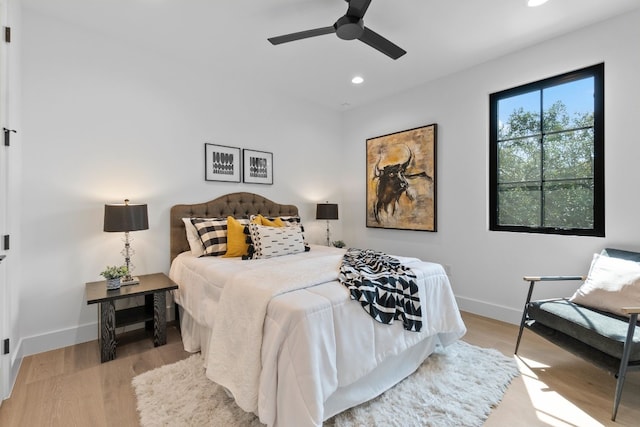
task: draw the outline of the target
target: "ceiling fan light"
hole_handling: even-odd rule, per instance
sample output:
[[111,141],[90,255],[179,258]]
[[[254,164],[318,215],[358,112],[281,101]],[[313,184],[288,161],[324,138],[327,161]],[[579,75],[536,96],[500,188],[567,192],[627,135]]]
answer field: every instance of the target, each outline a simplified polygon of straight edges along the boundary
[[536,7],[541,5],[547,2],[549,0],[528,0],[528,1],[527,5],[530,7]]

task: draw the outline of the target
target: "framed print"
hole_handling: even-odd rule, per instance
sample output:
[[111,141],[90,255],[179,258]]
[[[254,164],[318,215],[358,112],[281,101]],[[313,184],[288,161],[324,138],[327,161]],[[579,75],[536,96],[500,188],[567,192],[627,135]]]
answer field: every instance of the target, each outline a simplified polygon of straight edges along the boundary
[[366,143],[366,198],[367,202],[366,213],[366,227],[428,231],[436,232],[436,123],[426,126],[368,139]]
[[205,143],[205,181],[211,181],[240,182],[240,148]]
[[269,152],[256,151],[256,150],[243,149],[243,183],[269,184],[273,184],[273,154]]

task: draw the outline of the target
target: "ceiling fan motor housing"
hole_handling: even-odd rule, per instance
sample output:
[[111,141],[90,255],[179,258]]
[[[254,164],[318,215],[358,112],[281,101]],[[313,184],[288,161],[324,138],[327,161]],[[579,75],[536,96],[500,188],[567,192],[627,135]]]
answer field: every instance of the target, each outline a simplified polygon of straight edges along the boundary
[[338,19],[334,25],[336,31],[336,35],[341,39],[346,40],[352,40],[356,39],[360,37],[364,31],[364,23],[363,19],[356,17],[345,15]]

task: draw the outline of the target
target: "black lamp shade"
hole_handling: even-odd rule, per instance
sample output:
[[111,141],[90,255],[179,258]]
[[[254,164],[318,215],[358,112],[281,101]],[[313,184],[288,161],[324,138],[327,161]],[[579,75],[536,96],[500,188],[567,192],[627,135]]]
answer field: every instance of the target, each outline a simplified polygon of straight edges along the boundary
[[104,214],[104,232],[125,232],[141,230],[145,230],[149,228],[148,223],[147,204],[116,204],[114,205],[106,204]]
[[338,220],[338,204],[323,203],[325,204],[317,204],[316,219],[325,220]]

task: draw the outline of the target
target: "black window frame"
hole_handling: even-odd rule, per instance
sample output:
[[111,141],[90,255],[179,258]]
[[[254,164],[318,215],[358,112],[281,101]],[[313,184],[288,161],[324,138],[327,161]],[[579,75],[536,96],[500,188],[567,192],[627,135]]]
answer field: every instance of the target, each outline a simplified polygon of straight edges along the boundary
[[[604,146],[604,63],[594,65],[584,68],[498,92],[490,94],[489,147],[490,156],[489,161],[490,172],[489,183],[490,187],[489,196],[489,230],[494,231],[503,231],[584,236],[605,237],[605,177]],[[565,228],[538,226],[498,225],[498,102],[503,99],[577,80],[589,77],[594,77],[594,103],[593,190],[593,228]],[[545,136],[541,129],[540,139]]]

